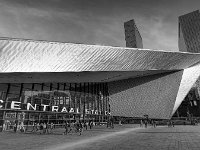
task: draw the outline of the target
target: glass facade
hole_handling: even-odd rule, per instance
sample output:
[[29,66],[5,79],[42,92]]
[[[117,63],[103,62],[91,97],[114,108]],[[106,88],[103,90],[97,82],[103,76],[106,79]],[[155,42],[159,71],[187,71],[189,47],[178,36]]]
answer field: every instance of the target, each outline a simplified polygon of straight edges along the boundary
[[24,121],[26,125],[34,121],[39,122],[43,121],[48,122],[61,123],[66,120],[78,120],[76,119],[88,120],[90,119],[96,122],[102,122],[106,121],[109,114],[109,97],[107,85],[106,83],[9,83],[5,84],[0,84],[0,118],[1,122],[9,121],[10,122],[18,120]]

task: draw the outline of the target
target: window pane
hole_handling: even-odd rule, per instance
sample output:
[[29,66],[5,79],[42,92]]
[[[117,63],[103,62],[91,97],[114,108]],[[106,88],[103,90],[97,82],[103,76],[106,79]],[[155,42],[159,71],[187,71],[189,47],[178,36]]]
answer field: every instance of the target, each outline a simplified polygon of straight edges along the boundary
[[24,85],[23,83],[23,89],[27,89],[31,90],[32,89],[32,85],[34,84],[29,84],[25,83]]
[[5,102],[6,97],[6,93],[8,88],[8,84],[0,84],[0,99],[4,100]]
[[43,91],[50,91],[50,83],[45,83],[43,86]]
[[14,95],[19,95],[20,94],[21,84],[11,84],[10,87],[9,93],[16,94]]
[[41,91],[42,87],[42,85],[40,84],[34,84],[34,91]]

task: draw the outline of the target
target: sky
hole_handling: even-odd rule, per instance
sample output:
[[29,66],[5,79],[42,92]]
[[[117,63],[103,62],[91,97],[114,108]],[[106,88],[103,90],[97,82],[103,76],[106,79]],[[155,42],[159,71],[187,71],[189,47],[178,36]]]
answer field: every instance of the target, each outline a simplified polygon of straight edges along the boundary
[[0,37],[6,37],[53,41],[91,44],[125,47],[124,26],[124,22],[134,19],[142,37],[143,41],[143,47],[146,49],[153,49],[171,51],[178,51],[178,16],[194,11],[200,8],[200,0],[0,0]]

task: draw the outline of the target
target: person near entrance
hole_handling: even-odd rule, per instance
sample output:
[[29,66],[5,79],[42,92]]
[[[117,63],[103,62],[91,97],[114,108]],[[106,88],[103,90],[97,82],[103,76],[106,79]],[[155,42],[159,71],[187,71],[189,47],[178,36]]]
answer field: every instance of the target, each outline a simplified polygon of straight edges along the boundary
[[32,132],[36,132],[37,127],[37,123],[35,122],[33,122],[32,129],[31,133]]
[[43,134],[47,133],[47,125],[44,121],[43,126]]
[[17,121],[15,119],[14,126],[14,131],[16,134],[17,128]]
[[40,128],[39,126],[40,132],[41,135],[43,131],[43,123],[40,123]]
[[50,133],[53,133],[54,126],[53,122],[51,122],[50,127]]
[[83,131],[83,125],[81,121],[79,121],[78,125],[79,131],[79,135],[81,135]]
[[67,135],[68,131],[68,126],[69,128],[67,121],[64,126],[65,130],[63,134],[66,135]]
[[25,132],[24,124],[23,120],[20,124],[20,130],[21,132]]
[[85,121],[84,124],[85,129],[87,130],[88,124],[89,123]]

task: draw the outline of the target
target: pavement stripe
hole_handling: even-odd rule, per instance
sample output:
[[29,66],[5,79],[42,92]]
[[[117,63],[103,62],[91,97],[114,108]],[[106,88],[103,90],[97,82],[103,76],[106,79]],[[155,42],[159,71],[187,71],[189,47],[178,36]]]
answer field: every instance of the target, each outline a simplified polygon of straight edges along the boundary
[[115,136],[124,134],[134,131],[141,129],[142,128],[130,128],[132,129],[127,129],[125,130],[112,133],[108,134],[101,135],[85,139],[86,140],[83,140],[76,142],[62,144],[55,146],[47,148],[46,150],[65,150],[69,148],[76,148],[82,146],[86,144],[92,143],[97,141],[102,140],[106,138],[109,138]]

